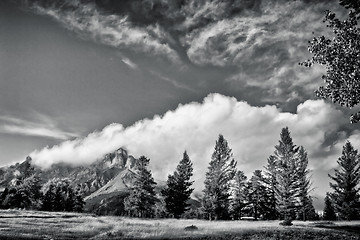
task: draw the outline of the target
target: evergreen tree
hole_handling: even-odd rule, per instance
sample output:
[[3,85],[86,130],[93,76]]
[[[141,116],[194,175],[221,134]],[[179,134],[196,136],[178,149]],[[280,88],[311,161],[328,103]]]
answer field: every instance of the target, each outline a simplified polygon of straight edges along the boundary
[[80,194],[75,194],[74,188],[71,184],[70,180],[66,178],[62,179],[57,178],[53,178],[48,181],[42,188],[43,195],[42,200],[43,198],[41,209],[47,211],[70,211],[68,212],[77,211],[81,211],[84,203],[82,198]]
[[297,215],[297,219],[300,220],[304,220],[305,217],[305,220],[317,220],[319,219],[319,215],[317,214],[313,205],[313,201],[311,196],[307,196],[304,202],[303,204],[302,202],[301,208],[298,210]]
[[329,175],[329,177],[336,183],[330,183],[330,187],[334,189],[334,193],[331,194],[331,199],[337,213],[340,219],[348,220],[352,220],[360,218],[360,205],[359,194],[360,172],[360,162],[359,158],[358,151],[354,149],[351,143],[347,141],[342,150],[342,155],[337,162],[340,168],[339,170],[335,169],[335,176]]
[[325,200],[325,206],[323,212],[323,220],[336,220],[337,216],[336,215],[335,210],[332,204],[330,195],[327,191],[326,196],[324,202]]
[[42,199],[42,203],[41,210],[46,211],[53,211],[55,203],[54,194],[55,185],[51,184],[48,186],[48,188],[44,194]]
[[279,144],[275,148],[274,157],[276,168],[276,183],[275,194],[278,212],[279,212],[284,220],[282,224],[287,225],[291,225],[296,208],[299,205],[298,200],[298,185],[297,162],[296,158],[297,158],[298,147],[295,146],[290,135],[288,128],[287,127],[282,129],[280,136]]
[[234,177],[236,172],[236,163],[233,158],[232,151],[229,147],[227,142],[221,134],[215,144],[215,149],[208,167],[208,171],[206,174],[204,194],[203,203],[204,210],[210,220],[215,219],[229,219],[230,192],[230,184]]
[[263,177],[264,184],[266,188],[266,195],[267,205],[268,207],[266,215],[264,217],[265,219],[272,220],[277,219],[278,217],[276,198],[276,184],[277,186],[276,177],[276,160],[275,156],[271,155],[267,160],[267,166],[265,167],[264,178]]
[[262,185],[263,181],[263,178],[261,170],[255,170],[248,184],[248,201],[252,215],[256,221],[257,219],[258,221],[259,216],[263,216],[266,211],[267,206],[266,205],[266,190],[265,186]]
[[313,200],[309,199],[309,195],[311,184],[309,175],[310,171],[307,167],[308,165],[308,160],[307,153],[303,147],[302,146],[299,148],[298,155],[298,159],[297,157],[298,163],[298,168],[297,172],[299,183],[299,191],[300,209],[300,213],[301,211],[303,215],[301,220],[306,221],[307,219],[307,213],[310,211],[309,208],[313,207],[309,205],[309,201],[313,202],[311,201]]
[[85,203],[81,194],[79,193],[78,192],[75,196],[74,204],[73,209],[74,212],[83,212],[83,207]]
[[156,200],[156,195],[154,190],[156,183],[153,178],[150,170],[147,169],[150,159],[146,158],[145,156],[141,156],[136,163],[137,174],[134,181],[133,186],[130,191],[129,196],[125,198],[124,203],[126,211],[131,215],[139,217],[149,217],[153,216],[154,212],[154,208]]
[[183,155],[183,159],[179,163],[174,173],[168,176],[167,184],[166,188],[161,192],[164,197],[165,205],[168,213],[176,218],[180,218],[183,213],[188,210],[189,203],[187,203],[190,198],[190,196],[194,189],[189,187],[194,183],[190,179],[193,174],[192,171],[193,171],[192,164],[186,151],[185,151]]
[[243,215],[243,210],[248,204],[248,197],[247,178],[243,171],[238,170],[234,178],[233,191],[233,196],[231,200],[231,214],[233,219],[240,219]]

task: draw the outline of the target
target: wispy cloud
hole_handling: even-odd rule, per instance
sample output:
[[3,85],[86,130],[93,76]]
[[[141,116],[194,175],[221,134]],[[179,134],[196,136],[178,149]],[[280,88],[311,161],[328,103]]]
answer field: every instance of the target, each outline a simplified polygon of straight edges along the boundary
[[151,70],[149,70],[150,73],[158,78],[170,83],[174,86],[178,88],[184,89],[186,90],[195,92],[195,90],[187,86],[180,83],[176,80],[169,77],[167,77],[155,71]]
[[170,59],[173,63],[180,63],[179,56],[161,36],[166,36],[159,27],[153,26],[152,28],[148,27],[136,26],[129,21],[127,16],[122,16],[108,13],[97,8],[95,3],[90,2],[86,3],[76,0],[66,0],[61,3],[46,4],[42,4],[36,1],[28,5],[38,13],[50,16],[60,22],[68,29],[76,32],[81,36],[85,38],[91,38],[102,43],[121,49],[131,48],[133,51],[149,53]]
[[57,127],[56,122],[47,116],[42,114],[36,113],[33,114],[34,120],[27,120],[7,115],[0,116],[0,132],[9,134],[30,136],[34,136],[52,138],[62,140],[66,140],[72,138],[79,137],[79,135],[75,133],[64,131]]
[[125,57],[121,57],[121,61],[131,68],[133,69],[137,69],[138,68],[137,64],[136,64],[130,60],[131,59]]

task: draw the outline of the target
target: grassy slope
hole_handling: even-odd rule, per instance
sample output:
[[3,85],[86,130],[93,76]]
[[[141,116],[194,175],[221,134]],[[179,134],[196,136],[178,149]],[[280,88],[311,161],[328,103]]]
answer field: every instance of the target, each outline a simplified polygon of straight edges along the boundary
[[[86,214],[60,213],[55,213],[31,211],[0,210],[0,239],[129,239],[137,239],[141,238],[152,239],[265,239],[314,239],[318,240],[323,239],[360,239],[360,221],[354,222],[337,222],[334,224],[324,223],[326,224],[295,222],[293,227],[285,227],[279,226],[278,221],[260,221],[256,222],[244,221],[222,221],[212,222],[200,220],[150,219],[136,219],[108,216],[98,217]],[[190,225],[196,225],[199,230],[191,231],[185,231],[184,228]]]

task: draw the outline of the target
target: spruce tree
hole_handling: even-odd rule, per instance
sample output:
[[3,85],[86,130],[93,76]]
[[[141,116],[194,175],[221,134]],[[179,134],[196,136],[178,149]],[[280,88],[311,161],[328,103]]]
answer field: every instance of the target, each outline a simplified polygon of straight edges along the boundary
[[239,170],[238,170],[234,178],[233,189],[233,195],[231,201],[231,215],[233,219],[240,219],[243,215],[243,210],[248,204],[248,193],[247,182],[247,178],[243,171]]
[[221,134],[215,144],[215,149],[212,155],[206,175],[203,203],[203,207],[206,214],[210,220],[215,219],[227,219],[231,216],[229,214],[230,196],[231,196],[230,189],[230,183],[233,179],[235,175],[236,171],[236,163],[233,157],[232,151],[229,147],[227,142]]
[[303,220],[305,216],[306,221],[307,220],[317,220],[319,219],[319,215],[317,214],[313,205],[313,201],[311,196],[307,196],[304,202],[304,205],[301,205],[301,209],[300,207],[297,213],[297,219],[299,220]]
[[330,193],[327,192],[324,200],[325,202],[325,206],[323,212],[323,220],[336,220],[337,217],[336,216],[335,210],[332,204],[331,200]]
[[173,174],[168,176],[167,184],[166,188],[162,192],[163,197],[164,195],[165,206],[168,213],[176,218],[180,218],[183,213],[188,210],[188,205],[189,207],[188,201],[190,198],[190,196],[194,189],[189,187],[194,183],[190,179],[193,174],[192,172],[193,170],[192,164],[186,151],[185,151],[182,158]]
[[310,171],[307,166],[308,166],[308,159],[306,150],[301,146],[299,149],[298,153],[297,164],[298,164],[297,168],[298,168],[297,172],[299,184],[299,190],[300,210],[299,210],[302,214],[302,220],[305,221],[307,220],[307,213],[309,208],[313,205],[309,206],[309,202],[311,199],[309,200],[309,194],[311,185],[310,178],[309,173],[310,175]]
[[156,200],[155,187],[156,183],[153,178],[150,170],[147,169],[150,159],[146,158],[145,156],[141,156],[136,162],[136,167],[137,173],[128,197],[126,197],[124,201],[125,209],[130,215],[140,217],[140,218],[145,217],[152,217],[154,213],[154,208]]
[[268,210],[266,214],[265,219],[272,220],[277,219],[279,214],[278,213],[277,209],[276,196],[276,187],[277,183],[276,178],[276,160],[275,156],[271,155],[270,156],[267,160],[267,165],[265,168],[263,181],[266,188],[266,198],[267,202]]
[[255,220],[258,220],[258,216],[262,215],[262,217],[267,210],[266,201],[266,189],[264,185],[263,184],[263,180],[262,171],[260,170],[255,170],[253,174],[253,175],[248,183],[248,201],[249,205],[251,208],[251,213]]
[[336,183],[330,183],[330,187],[334,189],[334,191],[331,195],[331,199],[335,209],[338,214],[339,218],[345,220],[354,220],[360,218],[360,205],[359,194],[360,172],[360,163],[359,158],[358,151],[354,149],[351,143],[347,141],[342,150],[342,155],[337,162],[340,168],[335,170],[335,176],[329,175],[329,177]]
[[291,225],[294,215],[296,211],[296,207],[299,205],[298,198],[299,193],[298,188],[297,160],[296,159],[297,157],[298,147],[295,146],[289,132],[288,127],[282,129],[280,136],[279,144],[275,148],[274,157],[276,168],[276,183],[275,194],[277,206],[278,211],[284,220],[281,224],[287,225]]

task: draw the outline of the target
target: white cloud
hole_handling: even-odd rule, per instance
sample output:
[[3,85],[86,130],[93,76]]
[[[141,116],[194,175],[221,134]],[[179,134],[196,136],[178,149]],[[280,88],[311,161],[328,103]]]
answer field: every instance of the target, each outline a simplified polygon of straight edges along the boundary
[[136,64],[129,59],[130,58],[123,57],[122,56],[121,61],[127,65],[131,68],[133,69],[137,69],[138,68],[137,64]]
[[[47,167],[54,163],[63,162],[71,164],[87,164],[120,147],[124,147],[130,151],[128,152],[136,157],[144,155],[151,159],[150,167],[156,179],[165,180],[168,174],[174,170],[184,150],[187,150],[191,159],[194,163],[194,176],[197,186],[202,185],[215,142],[219,134],[223,134],[233,151],[235,158],[238,162],[238,168],[249,174],[256,169],[262,169],[268,156],[273,153],[274,147],[278,142],[280,132],[283,127],[288,126],[292,134],[295,144],[302,145],[308,150],[310,157],[310,165],[314,168],[325,163],[319,152],[326,151],[322,145],[327,133],[338,130],[339,125],[347,121],[340,111],[321,100],[309,100],[298,106],[297,114],[282,112],[274,106],[255,107],[231,97],[224,96],[219,94],[209,94],[202,103],[194,102],[180,106],[173,111],[169,111],[162,116],[156,116],[152,119],[145,119],[125,128],[120,124],[114,123],[106,127],[101,131],[94,132],[83,138],[63,142],[62,144],[36,151],[30,154],[36,164]],[[318,153],[318,157],[311,159],[314,152]]]
[[75,133],[64,131],[57,127],[56,122],[52,119],[45,115],[37,113],[34,113],[34,120],[27,120],[6,115],[0,116],[0,132],[10,134],[20,135],[33,136],[45,137],[63,140],[66,140],[70,138],[79,137],[79,135]]

